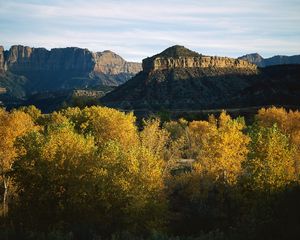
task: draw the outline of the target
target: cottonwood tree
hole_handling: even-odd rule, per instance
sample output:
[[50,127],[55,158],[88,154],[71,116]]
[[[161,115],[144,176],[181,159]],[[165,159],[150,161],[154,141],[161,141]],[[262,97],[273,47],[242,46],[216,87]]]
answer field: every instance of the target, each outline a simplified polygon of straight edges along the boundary
[[247,146],[250,138],[241,131],[245,128],[244,122],[240,119],[231,119],[231,117],[224,112],[222,112],[218,120],[209,122],[205,121],[195,121],[190,123],[189,128],[189,132],[196,148],[198,143],[198,151],[197,162],[201,167],[203,171],[215,180],[220,180],[227,184],[235,184],[242,170],[242,164],[246,159],[248,151]]
[[12,169],[13,164],[15,160],[18,155],[18,152],[15,146],[15,142],[17,138],[22,136],[28,132],[34,129],[34,124],[31,117],[27,114],[21,111],[16,111],[8,112],[3,109],[0,109],[0,162],[0,169],[1,179],[4,189],[2,202],[3,202],[2,212],[3,216],[6,216],[8,212],[8,201],[9,189],[11,186],[11,180],[10,173]]
[[300,174],[300,111],[294,111],[290,110],[288,111],[283,108],[272,107],[267,109],[263,108],[259,110],[256,116],[259,125],[265,127],[272,127],[275,123],[279,130],[287,136],[292,144],[294,145],[295,149],[295,154],[294,161],[296,173],[299,178]]
[[96,224],[101,234],[108,235],[114,232],[126,230],[134,232],[150,231],[163,225],[166,206],[165,202],[162,172],[163,160],[146,147],[139,143],[139,139],[131,117],[115,110],[109,111],[105,108],[94,108],[89,111],[86,109],[82,117],[84,126],[81,133],[74,129],[74,120],[69,120],[66,114],[56,113],[51,114],[43,131],[26,135],[20,141],[18,147],[23,150],[24,154],[20,156],[15,164],[15,180],[17,184],[24,224],[28,226],[43,226],[43,230],[50,226],[54,226],[59,222],[71,224],[71,229],[75,230],[77,225],[90,227]]
[[248,183],[248,188],[261,191],[276,191],[296,180],[294,161],[294,153],[295,153],[293,145],[289,141],[289,137],[283,134],[275,124],[271,127],[253,126],[249,134],[251,138],[251,142],[249,146],[249,151],[248,160],[244,163],[245,177]]

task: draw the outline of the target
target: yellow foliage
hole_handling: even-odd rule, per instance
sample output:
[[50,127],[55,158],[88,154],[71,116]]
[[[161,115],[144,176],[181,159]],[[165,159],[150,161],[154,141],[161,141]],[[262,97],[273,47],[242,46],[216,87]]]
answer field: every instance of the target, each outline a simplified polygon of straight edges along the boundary
[[34,129],[34,124],[31,117],[27,114],[21,111],[14,111],[10,113],[2,109],[0,111],[0,140],[1,138],[0,145],[0,168],[1,174],[4,174],[11,169],[12,164],[17,155],[17,151],[14,145],[17,138],[21,136]]
[[233,120],[224,112],[222,112],[217,122],[197,121],[191,122],[189,126],[189,132],[194,146],[192,147],[198,148],[197,162],[201,164],[203,172],[215,180],[220,180],[226,183],[231,184],[236,183],[238,177],[241,173],[242,169],[241,166],[245,160],[248,152],[247,147],[249,141],[249,137],[245,135],[242,131],[245,126],[243,123],[237,120]]
[[257,118],[260,125],[266,127],[272,127],[275,123],[282,132],[290,137],[291,143],[295,145],[296,150],[295,159],[295,165],[298,176],[300,173],[300,111],[294,111],[290,110],[288,111],[283,108],[272,107],[267,109],[263,108],[258,111]]
[[153,120],[149,120],[145,122],[145,124],[144,128],[140,133],[140,137],[141,145],[146,148],[150,151],[156,156],[162,159],[164,159],[164,155],[166,151],[167,143],[168,145],[169,136],[170,134],[164,129],[160,128],[160,122],[157,118]]
[[90,134],[94,136],[95,142],[99,146],[111,140],[120,142],[122,146],[127,147],[133,144],[137,144],[138,142],[137,130],[135,124],[135,118],[132,112],[128,114],[110,108],[93,106],[82,110],[78,108],[70,108],[61,112],[65,116],[70,119],[71,122],[75,124],[75,128],[79,131],[86,134]]
[[288,137],[283,134],[276,126],[268,128],[262,127],[255,127],[250,133],[251,139],[249,159],[245,164],[245,175],[247,179],[249,179],[250,188],[256,188],[260,190],[277,189],[285,186],[296,179],[293,157],[294,155],[294,148],[290,145]]

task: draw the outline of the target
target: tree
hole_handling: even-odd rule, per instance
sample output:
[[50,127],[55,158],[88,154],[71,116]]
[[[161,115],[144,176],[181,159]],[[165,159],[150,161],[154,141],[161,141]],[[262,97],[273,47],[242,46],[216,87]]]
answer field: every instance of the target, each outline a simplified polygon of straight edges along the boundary
[[242,171],[242,164],[245,160],[248,152],[247,146],[249,142],[249,137],[242,132],[245,126],[244,122],[240,119],[232,119],[224,112],[222,112],[218,120],[209,122],[205,121],[194,121],[190,123],[189,130],[195,146],[198,146],[198,153],[197,160],[204,172],[214,180],[220,180],[227,184],[235,184]]
[[286,135],[282,133],[276,125],[271,126],[273,127],[266,127],[256,126],[252,127],[249,134],[251,138],[251,142],[249,146],[250,152],[249,150],[248,160],[244,163],[245,175],[249,188],[252,189],[262,191],[272,191],[280,189],[286,186],[296,179],[295,176],[295,171],[293,159],[294,155],[294,147],[290,144],[289,139]]
[[163,161],[156,152],[140,143],[131,115],[104,108],[92,108],[81,111],[71,110],[70,119],[66,112],[50,114],[43,130],[25,135],[18,142],[18,147],[23,153],[14,164],[14,178],[17,184],[20,202],[16,207],[24,225],[31,228],[34,226],[41,231],[46,231],[50,228],[61,227],[70,231],[98,231],[102,235],[108,236],[115,232],[129,231],[135,233],[141,233],[155,229],[159,229],[164,223],[165,203],[163,178],[162,171]]
[[96,148],[92,137],[85,137],[74,132],[71,126],[66,125],[56,126],[52,125],[52,127],[41,132],[31,132],[20,139],[17,146],[23,152],[14,163],[14,179],[17,184],[17,190],[19,198],[17,209],[17,214],[25,227],[35,228],[41,231],[48,230],[48,227],[54,227],[61,223],[70,225],[75,222],[78,221],[76,211],[80,212],[82,218],[86,219],[84,211],[88,209],[88,202],[84,202],[87,194],[92,194],[87,180],[92,172],[92,166],[95,156]]
[[272,107],[267,109],[263,108],[259,110],[256,117],[260,126],[267,127],[271,127],[275,124],[277,125],[278,129],[288,137],[290,141],[295,147],[295,154],[294,161],[296,173],[299,178],[300,174],[300,111],[294,111],[290,110],[288,111],[283,108]]
[[160,125],[160,121],[157,119],[153,119],[144,122],[144,127],[142,131],[140,133],[140,139],[142,147],[144,147],[151,151],[154,156],[161,159],[164,159],[169,138],[169,134],[166,130],[161,128]]
[[28,132],[34,129],[34,124],[31,117],[27,114],[21,111],[13,111],[9,113],[3,109],[0,109],[0,162],[0,168],[1,180],[4,187],[3,198],[3,207],[2,212],[3,216],[6,216],[8,212],[8,201],[9,189],[11,185],[11,180],[10,173],[12,169],[13,164],[15,160],[18,155],[18,152],[15,146],[15,142],[17,138],[22,136]]
[[86,135],[90,134],[94,136],[95,140],[95,143],[99,146],[110,140],[112,140],[120,142],[122,146],[127,147],[138,143],[137,130],[135,124],[135,118],[133,113],[126,114],[122,112],[110,108],[93,106],[82,110],[78,108],[69,108],[61,112],[65,116],[73,123],[75,124],[75,128],[78,132],[83,133]]

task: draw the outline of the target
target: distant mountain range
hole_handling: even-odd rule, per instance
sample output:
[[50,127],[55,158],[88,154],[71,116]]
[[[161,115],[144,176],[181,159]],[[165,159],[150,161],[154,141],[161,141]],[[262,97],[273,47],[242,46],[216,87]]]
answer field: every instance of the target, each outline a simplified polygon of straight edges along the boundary
[[246,60],[250,62],[255,64],[260,67],[264,67],[276,65],[296,64],[300,64],[300,55],[289,56],[279,55],[268,58],[264,58],[260,55],[257,53],[251,53],[253,54],[249,54],[239,57],[238,59]]
[[143,63],[128,62],[118,55],[110,51],[94,52],[84,49],[75,47],[47,49],[43,48],[34,48],[18,45],[5,50],[0,45],[0,105],[11,107],[27,104],[34,104],[46,111],[52,111],[66,103],[74,102],[74,98],[82,103],[95,99],[98,104],[100,98],[101,104],[124,109],[202,109],[244,107],[273,104],[288,104],[299,105],[300,93],[300,55],[292,56],[276,56],[264,59],[258,54],[249,54],[236,59],[227,57],[205,56],[178,45],[171,47],[160,53],[143,60]]
[[189,50],[181,46],[174,46],[154,56],[143,60],[143,71],[125,83],[106,95],[101,99],[102,103],[108,106],[124,109],[146,109],[151,110],[168,109],[173,110],[184,109],[186,110],[243,107],[257,106],[275,104],[283,105],[290,104],[299,105],[300,93],[300,65],[280,65],[263,68],[259,68],[255,65],[243,59],[235,59],[224,57],[216,57],[204,56]]
[[104,85],[105,86],[117,86],[125,82],[141,70],[141,63],[128,62],[118,55],[110,51],[98,52],[92,52],[86,49],[72,47],[66,48],[57,48],[49,50],[42,48],[34,48],[18,45],[12,47],[6,51],[0,45],[0,88],[5,88],[7,93],[15,97],[23,97],[33,93],[47,91],[53,91],[65,89],[86,88]]

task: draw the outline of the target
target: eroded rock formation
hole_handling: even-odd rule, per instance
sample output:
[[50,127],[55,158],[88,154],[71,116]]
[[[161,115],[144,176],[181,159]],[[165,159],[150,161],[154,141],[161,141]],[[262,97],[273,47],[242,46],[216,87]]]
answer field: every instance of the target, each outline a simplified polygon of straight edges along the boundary
[[[137,63],[126,62],[125,60],[118,55],[110,51],[107,51],[94,53],[88,50],[74,47],[64,48],[54,48],[49,51],[44,48],[33,48],[19,45],[17,46],[12,46],[8,53],[7,59],[4,59],[4,53],[2,62],[6,61],[7,69],[14,72],[39,71],[77,71],[92,72],[90,71],[100,72],[104,74],[116,75],[122,73],[135,74],[141,70],[141,64]],[[1,48],[0,50],[0,64],[1,62]]]
[[264,67],[276,65],[298,64],[300,64],[300,55],[289,56],[279,55],[268,58],[264,58],[257,53],[251,53],[253,54],[248,54],[240,57],[237,59],[246,60],[254,64],[255,64],[260,67]]
[[252,73],[257,71],[257,66],[245,60],[229,58],[227,57],[205,56],[196,53],[187,49],[182,46],[174,46],[161,53],[150,58],[143,59],[143,70],[147,72],[159,70],[171,69],[176,68],[223,68],[240,69],[246,72]]
[[167,110],[178,111],[210,109],[236,108],[277,104],[298,104],[300,93],[299,81],[300,72],[299,65],[285,65],[263,68],[257,68],[257,66],[244,60],[221,57],[214,57],[204,56],[189,50],[181,46],[174,46],[152,57],[148,58],[143,61],[143,71],[119,87],[105,95],[101,100],[104,105],[111,107],[141,111],[156,110],[163,111]]
[[5,71],[4,64],[5,63],[4,56],[4,49],[1,45],[0,48],[0,73],[4,72]]
[[56,48],[49,50],[42,48],[33,48],[20,45],[15,45],[6,51],[0,46],[0,87],[5,88],[10,96],[17,97],[22,97],[40,92],[73,89],[87,89],[102,86],[117,86],[125,82],[132,77],[142,69],[141,63],[133,63],[125,61],[123,58],[110,51],[99,52],[95,53],[85,49],[73,47],[63,48]]

